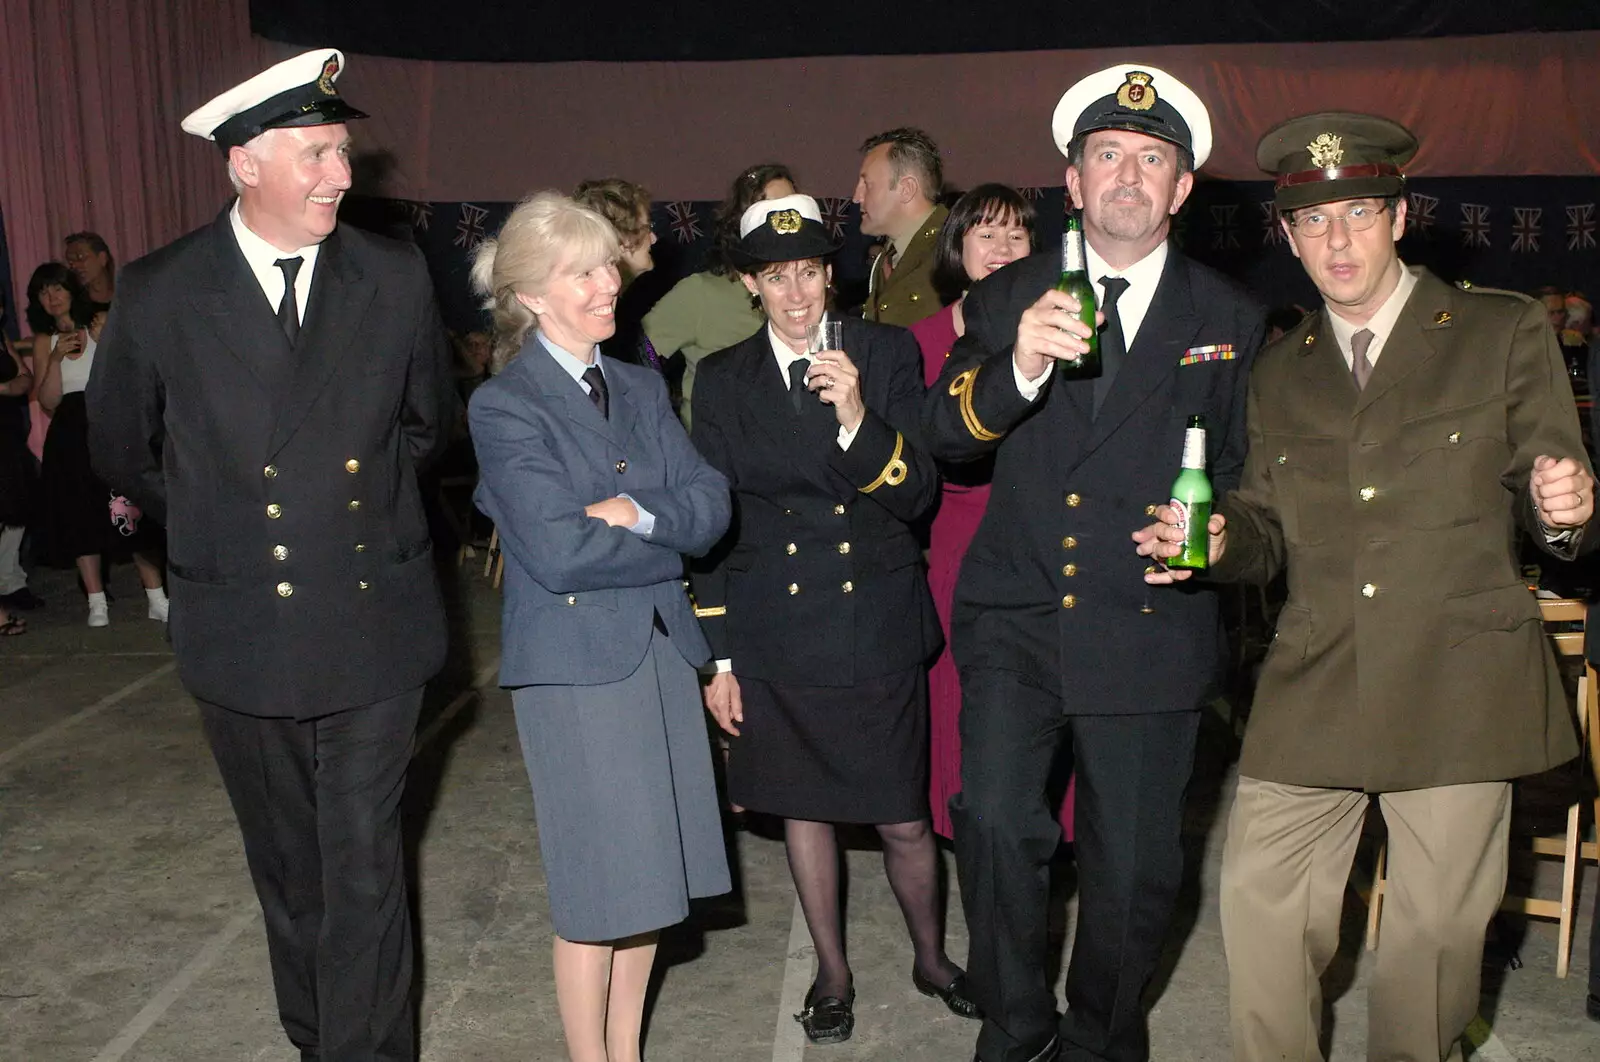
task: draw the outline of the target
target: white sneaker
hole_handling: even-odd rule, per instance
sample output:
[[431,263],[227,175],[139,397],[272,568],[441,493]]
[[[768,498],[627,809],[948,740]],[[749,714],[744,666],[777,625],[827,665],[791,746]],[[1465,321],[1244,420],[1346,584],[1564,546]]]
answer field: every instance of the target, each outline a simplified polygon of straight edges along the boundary
[[148,602],[147,619],[160,621],[164,623],[168,621],[169,611],[169,599],[164,596],[159,598],[150,598]]
[[98,602],[90,602],[87,625],[92,628],[99,628],[109,626],[108,606],[104,603]]

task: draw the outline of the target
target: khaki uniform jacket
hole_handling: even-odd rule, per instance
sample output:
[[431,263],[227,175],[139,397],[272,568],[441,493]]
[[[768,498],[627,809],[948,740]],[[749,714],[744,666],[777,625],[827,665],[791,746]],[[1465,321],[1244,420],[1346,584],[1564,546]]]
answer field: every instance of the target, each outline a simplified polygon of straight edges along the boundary
[[888,278],[883,277],[884,255],[880,254],[873,261],[870,274],[869,297],[864,308],[864,317],[879,323],[907,326],[930,316],[943,307],[932,282],[937,235],[948,215],[948,209],[942,205],[936,207],[910,242]]
[[[1512,293],[1455,289],[1419,270],[1419,281],[1384,345],[1366,389],[1358,392],[1323,309],[1262,352],[1253,371],[1248,399],[1249,449],[1241,485],[1219,505],[1228,520],[1227,551],[1209,577],[1264,582],[1286,568],[1289,594],[1260,677],[1240,765],[1241,775],[1284,783],[1382,792],[1513,778],[1557,766],[1577,754],[1574,726],[1533,596],[1518,571],[1516,528],[1546,543],[1531,504],[1529,479],[1536,456],[1585,458],[1571,387],[1542,306]],[[1559,558],[1594,547],[1598,536],[1545,546]]]

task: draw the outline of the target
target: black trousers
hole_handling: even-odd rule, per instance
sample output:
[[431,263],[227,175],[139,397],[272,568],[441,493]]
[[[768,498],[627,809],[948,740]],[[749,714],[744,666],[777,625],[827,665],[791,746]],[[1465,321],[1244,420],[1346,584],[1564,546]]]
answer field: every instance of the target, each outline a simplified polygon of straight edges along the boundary
[[263,912],[280,1019],[288,1035],[306,1058],[326,1062],[411,1062],[417,1057],[412,995],[412,941],[401,826],[401,802],[422,699],[420,687],[384,701],[309,720],[252,717],[201,701],[202,722],[242,832],[248,865]]
[[[1057,1032],[1069,1062],[1143,1062],[1149,1057],[1147,1020],[1141,999],[1156,966],[1184,871],[1180,840],[1185,788],[1191,775],[1199,711],[1122,715],[1067,715],[1060,697],[1024,683],[1016,673],[990,669],[962,671],[962,791],[950,800],[959,881],[971,941],[967,967],[969,982],[986,1016],[977,1044],[982,1062],[1021,1062],[1037,1053]],[[1059,826],[1044,797],[1051,766],[1070,732],[1076,769],[1075,856],[1078,867],[1078,918],[1066,986],[1068,1010],[1058,1021],[1054,994],[1047,980],[1049,862],[1060,840]]]

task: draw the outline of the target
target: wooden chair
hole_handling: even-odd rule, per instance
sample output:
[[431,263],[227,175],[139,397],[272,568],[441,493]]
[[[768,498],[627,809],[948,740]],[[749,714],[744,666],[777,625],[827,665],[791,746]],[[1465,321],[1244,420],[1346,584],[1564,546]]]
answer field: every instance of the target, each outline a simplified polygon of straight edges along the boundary
[[[1538,857],[1559,857],[1562,861],[1562,886],[1560,899],[1506,895],[1500,909],[1558,921],[1557,972],[1558,979],[1568,975],[1575,906],[1575,887],[1582,859],[1600,861],[1600,845],[1581,842],[1580,817],[1582,798],[1577,796],[1567,810],[1566,825],[1563,835],[1534,837],[1526,850]],[[1592,768],[1600,777],[1600,687],[1594,667],[1585,662],[1578,680],[1576,705],[1581,743],[1586,747]],[[1376,949],[1385,886],[1386,846],[1379,849],[1369,901],[1367,950]],[[1575,599],[1539,599],[1544,624],[1584,623],[1588,605]],[[1584,629],[1548,631],[1552,646],[1558,657],[1584,659]],[[1600,797],[1595,800],[1596,822],[1600,822]]]
[[492,531],[486,551],[483,576],[487,578],[493,573],[492,586],[498,589],[502,582],[504,567],[504,557],[498,541],[498,531],[496,527]]

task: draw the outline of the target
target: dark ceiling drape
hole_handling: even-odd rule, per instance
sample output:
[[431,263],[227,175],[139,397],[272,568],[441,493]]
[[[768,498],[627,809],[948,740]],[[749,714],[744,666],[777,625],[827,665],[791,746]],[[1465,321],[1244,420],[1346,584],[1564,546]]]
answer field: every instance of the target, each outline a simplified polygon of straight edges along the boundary
[[717,61],[812,56],[897,55],[1241,43],[1329,42],[1600,29],[1600,4],[1581,0],[1150,0],[1010,0],[998,5],[964,0],[863,3],[859,0],[811,0],[798,4],[757,4],[747,0],[695,0],[691,3],[616,0],[586,8],[549,0],[339,0],[250,0],[251,28],[260,37],[307,46],[331,45],[371,55],[450,61]]

